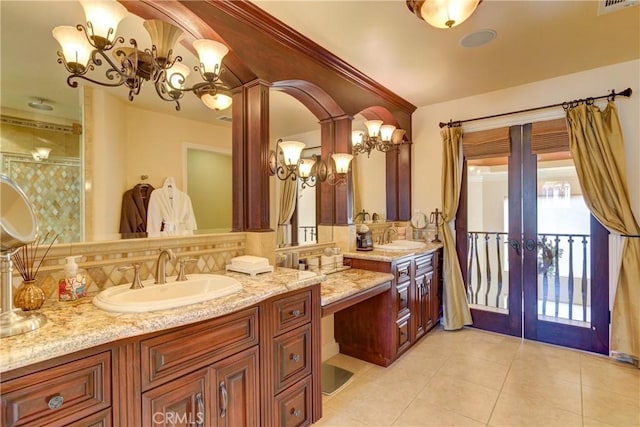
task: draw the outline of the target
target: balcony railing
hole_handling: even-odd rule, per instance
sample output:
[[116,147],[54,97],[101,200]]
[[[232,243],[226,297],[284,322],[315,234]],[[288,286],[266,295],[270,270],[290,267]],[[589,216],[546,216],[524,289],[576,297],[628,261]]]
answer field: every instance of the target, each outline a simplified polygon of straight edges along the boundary
[[[589,254],[590,236],[583,234],[547,234],[538,234],[537,257],[538,314],[546,318],[590,322],[589,306],[590,282]],[[467,295],[469,303],[494,309],[507,310],[509,272],[507,245],[509,235],[505,232],[483,231],[473,231],[468,233],[467,286]]]

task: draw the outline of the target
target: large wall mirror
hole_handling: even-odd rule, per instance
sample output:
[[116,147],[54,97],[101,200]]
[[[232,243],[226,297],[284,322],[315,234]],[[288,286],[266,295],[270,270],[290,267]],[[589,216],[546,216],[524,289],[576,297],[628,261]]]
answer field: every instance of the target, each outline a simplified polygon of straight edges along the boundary
[[[144,236],[137,233],[121,233],[121,209],[124,193],[139,186],[146,192],[148,186],[156,190],[172,177],[176,187],[190,196],[197,226],[195,233],[227,232],[231,230],[231,191],[232,181],[231,158],[231,108],[219,112],[209,109],[192,94],[186,94],[180,101],[181,111],[176,111],[173,103],[159,99],[152,85],[144,86],[132,103],[128,99],[128,92],[124,87],[110,88],[89,84],[74,89],[67,84],[67,72],[56,60],[59,47],[50,32],[55,26],[80,24],[85,17],[81,5],[75,1],[45,2],[1,1],[2,81],[2,143],[0,147],[2,170],[22,184],[40,210],[41,227],[59,234],[59,242],[100,241]],[[150,40],[139,17],[129,13],[119,26],[118,34],[137,40],[140,46],[150,47]],[[285,101],[283,105],[274,107],[278,121],[287,126],[277,128],[272,134],[292,135],[298,133],[296,112],[288,113],[287,108],[301,111],[301,106]],[[177,46],[177,52],[190,67],[196,63],[195,55],[182,46]],[[29,101],[40,107],[52,106],[50,111],[29,107]],[[44,156],[37,152],[41,149],[49,152]]]

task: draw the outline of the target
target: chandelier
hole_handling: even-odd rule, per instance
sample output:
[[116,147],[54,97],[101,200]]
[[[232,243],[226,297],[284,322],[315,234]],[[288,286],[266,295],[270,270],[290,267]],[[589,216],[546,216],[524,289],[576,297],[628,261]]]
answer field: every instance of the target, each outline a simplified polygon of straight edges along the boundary
[[348,172],[353,155],[346,153],[329,153],[330,162],[323,161],[320,156],[316,155],[306,158],[302,158],[301,154],[306,144],[298,141],[285,141],[278,139],[276,149],[278,156],[275,152],[271,152],[270,165],[270,171],[271,175],[276,175],[280,180],[284,181],[288,179],[294,180],[301,179],[301,188],[311,187],[315,187],[318,182],[326,182],[332,185],[336,185],[346,182]]
[[374,149],[381,152],[387,152],[393,149],[397,149],[402,144],[410,142],[404,140],[405,130],[399,129],[392,125],[384,125],[382,120],[369,120],[364,122],[367,129],[366,134],[362,131],[352,131],[352,150],[355,155],[362,153],[366,153],[368,157]]
[[406,5],[412,13],[429,24],[437,28],[451,28],[460,24],[470,17],[482,0],[406,0]]
[[[63,64],[70,74],[66,80],[70,87],[78,87],[78,80],[83,79],[102,86],[113,87],[124,86],[128,88],[130,102],[139,94],[144,82],[149,80],[154,85],[158,96],[165,101],[176,103],[176,110],[180,110],[180,100],[186,92],[193,92],[208,107],[215,110],[222,110],[228,108],[232,102],[229,90],[219,79],[223,70],[221,64],[223,58],[228,52],[228,48],[223,44],[213,40],[201,39],[193,41],[193,48],[198,52],[199,64],[192,69],[199,73],[202,81],[190,87],[185,87],[186,79],[191,70],[182,63],[182,57],[174,54],[174,47],[184,33],[181,29],[169,23],[159,20],[145,20],[143,25],[151,37],[152,47],[140,50],[135,39],[130,39],[130,47],[123,46],[125,37],[115,35],[120,22],[128,13],[126,8],[115,0],[79,0],[85,12],[86,25],[55,27],[52,32],[53,36],[58,42],[61,48],[58,52],[58,63]],[[87,74],[105,63],[106,67],[102,81],[92,78]]]

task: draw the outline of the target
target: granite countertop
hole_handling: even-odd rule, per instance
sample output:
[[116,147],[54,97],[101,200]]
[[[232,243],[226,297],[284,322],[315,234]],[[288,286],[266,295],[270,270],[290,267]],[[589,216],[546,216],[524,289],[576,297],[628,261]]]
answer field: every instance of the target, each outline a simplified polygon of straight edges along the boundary
[[0,373],[81,350],[122,339],[189,324],[221,316],[255,304],[276,295],[303,288],[324,281],[327,276],[312,272],[278,268],[273,272],[252,277],[239,273],[229,272],[224,274],[240,281],[243,286],[242,290],[234,294],[213,300],[172,309],[143,313],[115,313],[104,311],[93,305],[90,297],[71,302],[47,302],[39,311],[47,317],[47,323],[35,331],[0,339]]
[[362,292],[394,279],[394,274],[377,272],[358,269],[350,269],[344,271],[327,275],[327,280],[322,283],[321,288],[321,299],[323,307],[341,300],[345,298]]
[[344,252],[343,254],[345,258],[353,258],[370,260],[375,261],[392,262],[400,259],[406,257],[429,253],[443,247],[442,243],[427,242],[425,248],[420,249],[403,251],[399,250],[395,250],[391,251],[387,250],[374,249],[370,251],[364,251]]

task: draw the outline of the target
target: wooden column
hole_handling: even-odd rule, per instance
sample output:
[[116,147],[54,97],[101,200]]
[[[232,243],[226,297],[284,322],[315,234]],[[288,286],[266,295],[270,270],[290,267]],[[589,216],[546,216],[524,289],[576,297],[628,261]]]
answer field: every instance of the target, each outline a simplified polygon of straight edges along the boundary
[[[352,199],[353,187],[351,172],[349,174],[347,181],[337,185],[331,185],[327,182],[320,184],[320,217],[318,223],[321,225],[347,225],[352,223],[353,217],[353,203]],[[346,116],[341,116],[328,119],[320,122],[321,128],[321,155],[323,160],[333,169],[333,161],[330,156],[333,153],[351,153],[351,131],[352,117]]]
[[234,90],[233,97],[233,125],[232,133],[233,155],[233,231],[270,231],[269,204],[269,177],[267,168],[269,152],[269,84],[260,80],[254,80]]

